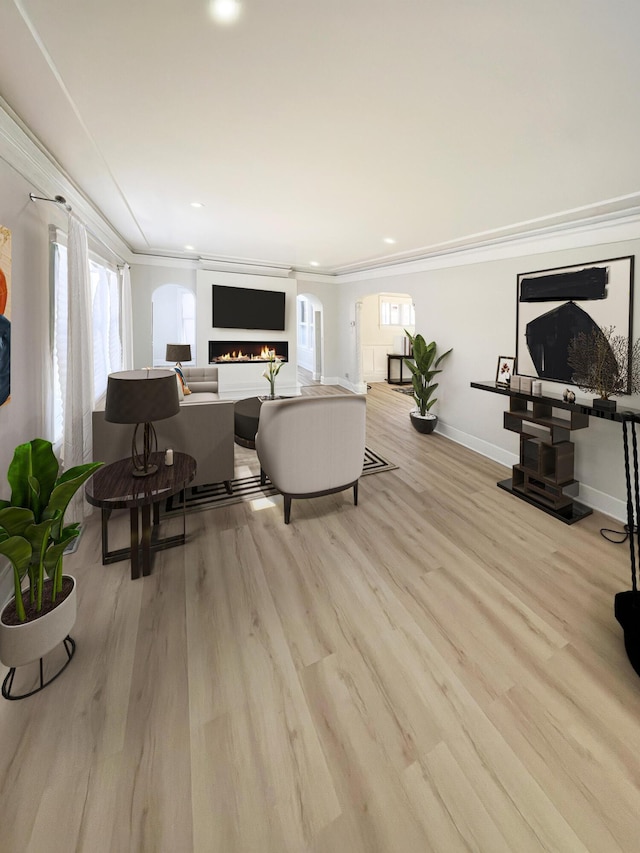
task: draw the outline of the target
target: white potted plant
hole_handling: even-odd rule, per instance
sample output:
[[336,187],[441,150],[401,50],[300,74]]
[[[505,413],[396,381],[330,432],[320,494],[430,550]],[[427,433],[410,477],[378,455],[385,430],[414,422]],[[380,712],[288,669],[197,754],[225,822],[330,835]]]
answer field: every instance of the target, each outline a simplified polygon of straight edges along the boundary
[[11,500],[0,500],[0,554],[8,558],[13,567],[14,593],[0,614],[0,660],[11,669],[1,690],[5,698],[22,698],[8,695],[16,667],[41,658],[66,638],[75,621],[76,601],[76,579],[62,574],[63,553],[72,540],[79,536],[79,523],[64,525],[64,514],[71,499],[78,489],[102,463],[90,463],[73,467],[58,477],[59,465],[49,440],[35,439],[17,447],[7,473],[11,491]]

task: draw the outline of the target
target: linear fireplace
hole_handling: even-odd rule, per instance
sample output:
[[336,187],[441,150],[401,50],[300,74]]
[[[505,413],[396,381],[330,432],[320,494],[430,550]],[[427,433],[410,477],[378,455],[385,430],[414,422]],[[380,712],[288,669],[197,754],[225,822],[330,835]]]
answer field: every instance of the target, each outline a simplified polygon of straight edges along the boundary
[[273,342],[261,341],[209,341],[209,364],[231,364],[268,362],[274,355],[279,361],[288,362],[288,342],[284,341]]

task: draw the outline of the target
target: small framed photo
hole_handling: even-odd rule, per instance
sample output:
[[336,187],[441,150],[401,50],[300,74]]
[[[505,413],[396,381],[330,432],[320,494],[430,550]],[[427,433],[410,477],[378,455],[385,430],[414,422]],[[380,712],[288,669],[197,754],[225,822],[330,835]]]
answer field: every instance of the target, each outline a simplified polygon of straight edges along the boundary
[[508,387],[512,376],[515,372],[515,357],[511,357],[499,356],[498,360],[496,378],[496,384],[507,386]]

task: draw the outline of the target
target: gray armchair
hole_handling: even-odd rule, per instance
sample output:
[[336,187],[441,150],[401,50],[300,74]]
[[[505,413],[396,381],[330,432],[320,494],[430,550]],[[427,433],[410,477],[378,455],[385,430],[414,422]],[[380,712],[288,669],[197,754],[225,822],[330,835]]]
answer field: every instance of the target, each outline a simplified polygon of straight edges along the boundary
[[274,487],[284,496],[284,522],[289,524],[292,499],[320,496],[353,488],[354,504],[358,499],[358,481],[362,472],[365,448],[366,400],[364,396],[341,395],[322,397],[301,397],[263,402],[256,439],[256,449],[261,467],[261,479],[264,485],[267,475]]

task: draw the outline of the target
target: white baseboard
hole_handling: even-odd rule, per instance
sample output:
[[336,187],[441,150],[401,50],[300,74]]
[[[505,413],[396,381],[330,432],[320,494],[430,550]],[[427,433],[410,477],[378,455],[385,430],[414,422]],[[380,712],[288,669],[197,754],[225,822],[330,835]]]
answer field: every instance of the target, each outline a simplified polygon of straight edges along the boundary
[[469,448],[492,460],[501,464],[510,469],[513,465],[518,463],[518,456],[502,448],[459,430],[448,425],[439,418],[436,430],[437,432],[461,445]]
[[[517,455],[450,426],[439,419],[436,432],[506,467],[510,468],[519,461]],[[605,514],[622,523],[626,522],[627,511],[625,502],[585,484],[580,483],[578,500],[589,507]]]

